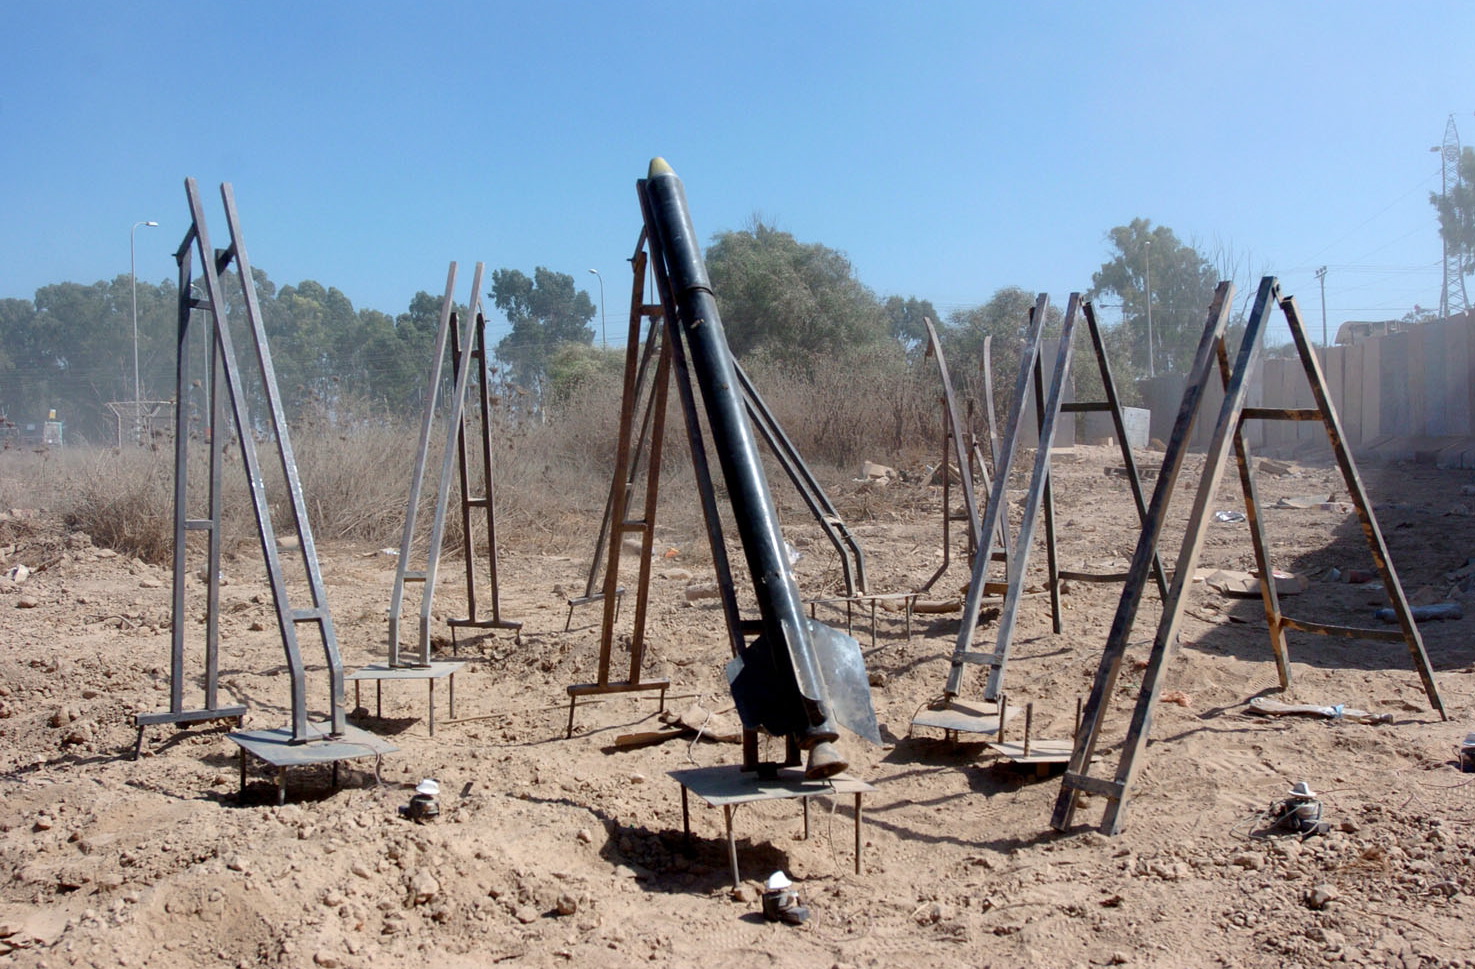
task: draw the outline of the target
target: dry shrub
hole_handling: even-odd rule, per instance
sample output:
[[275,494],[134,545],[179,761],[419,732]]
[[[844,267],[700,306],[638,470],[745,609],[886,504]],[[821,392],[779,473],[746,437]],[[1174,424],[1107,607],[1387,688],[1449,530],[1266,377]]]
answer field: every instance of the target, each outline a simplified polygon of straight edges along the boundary
[[[542,418],[508,413],[506,403],[492,407],[490,431],[495,509],[499,543],[526,542],[563,552],[588,540],[590,519],[597,521],[606,501],[617,438],[620,389],[618,381],[599,375],[583,382],[575,393]],[[327,539],[356,539],[396,548],[401,541],[420,430],[420,417],[393,420],[380,415],[352,424],[340,418],[330,422],[314,416],[294,425],[292,438],[309,519],[316,536]],[[443,412],[432,425],[416,521],[415,554],[422,555],[430,538],[448,428]],[[467,400],[468,485],[473,498],[488,494],[480,451],[480,419],[473,397]],[[459,555],[464,542],[459,475],[452,473],[442,548],[447,555]],[[472,521],[475,545],[484,549],[483,513],[473,508]]]
[[69,450],[58,464],[72,467],[74,473],[65,481],[62,506],[63,518],[69,528],[89,534],[95,544],[157,565],[170,563],[174,542],[173,479],[173,453],[139,449]]
[[[815,361],[806,372],[765,360],[750,362],[754,383],[786,433],[846,514],[866,517],[871,509],[855,506],[847,486],[862,459],[900,465],[937,452],[939,386],[932,364],[879,355],[873,358]],[[491,428],[497,521],[500,542],[564,553],[587,551],[605,506],[615,462],[622,388],[616,375],[600,374],[581,382],[575,390],[540,414],[509,413],[504,404],[494,409]],[[42,505],[63,513],[68,525],[91,535],[95,543],[160,564],[169,562],[173,538],[173,452],[162,450],[69,449],[50,453],[0,454],[0,507]],[[293,424],[292,440],[309,521],[317,538],[398,546],[419,433],[419,420],[339,407],[331,416],[315,410]],[[691,457],[677,394],[668,403],[657,540],[693,549],[705,543]],[[255,540],[255,525],[237,443],[227,449],[223,522],[227,546]],[[433,427],[418,520],[418,551],[422,553],[430,531],[447,424],[440,418]],[[262,441],[257,448],[279,532],[290,529],[290,507],[272,443]],[[202,515],[208,450],[201,442],[192,449],[192,515]],[[444,548],[457,555],[462,545],[459,482],[453,479]],[[787,519],[799,510],[777,464],[769,460],[769,474]],[[487,493],[474,444],[469,486],[476,496]]]
[[58,511],[63,509],[73,486],[88,471],[87,450],[20,447],[0,447],[0,510],[20,509]]
[[[44,496],[42,506],[57,512],[69,528],[88,533],[95,544],[156,564],[171,563],[174,538],[174,454],[171,446],[155,450],[72,448],[51,452],[43,462],[32,461],[18,484],[13,461],[7,461],[6,490],[22,505],[38,504],[33,496]],[[414,434],[379,423],[332,429],[312,423],[293,433],[293,446],[309,521],[317,538],[356,539],[395,544],[404,520],[407,486],[416,440]],[[238,440],[226,446],[221,476],[223,549],[229,550],[257,541],[255,522]],[[291,530],[291,509],[275,447],[270,441],[257,441],[256,450],[278,534]],[[209,446],[197,440],[191,448],[189,516],[206,518]]]
[[[335,426],[313,423],[292,431],[292,443],[309,523],[316,538],[331,540],[363,540],[380,544],[396,544],[402,530],[419,431],[405,422],[378,421]],[[441,449],[438,444],[427,466],[425,491],[433,495],[439,478]],[[275,451],[268,445],[261,448],[263,459],[275,463]],[[276,500],[278,516],[291,513],[287,501]],[[443,437],[445,422],[440,422]]]
[[607,500],[617,449],[622,387],[618,377],[601,373],[582,381],[568,396],[536,418],[519,421],[506,415],[494,430],[495,494],[499,539],[534,542],[547,551],[581,551],[586,544],[592,548],[591,522],[598,522]]
[[885,464],[910,464],[918,454],[935,454],[940,419],[937,401],[941,394],[941,383],[929,361],[909,362],[892,355],[878,354],[812,360],[802,369],[770,359],[757,359],[748,367],[753,383],[801,455],[812,465],[846,469],[854,473],[861,461],[870,460]]

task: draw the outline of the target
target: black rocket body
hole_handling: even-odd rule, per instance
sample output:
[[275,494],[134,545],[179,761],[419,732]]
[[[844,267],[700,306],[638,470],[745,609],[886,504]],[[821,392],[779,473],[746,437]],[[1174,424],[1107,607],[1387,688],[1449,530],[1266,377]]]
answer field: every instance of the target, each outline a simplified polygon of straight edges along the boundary
[[837,739],[836,721],[873,742],[881,743],[860,646],[853,638],[806,617],[751,424],[748,419],[725,334],[687,206],[682,182],[663,160],[653,159],[644,187],[651,204],[652,233],[663,258],[681,332],[698,385],[761,614],[762,632],[728,667],[733,696],[745,726],[779,735],[798,735],[803,748]]

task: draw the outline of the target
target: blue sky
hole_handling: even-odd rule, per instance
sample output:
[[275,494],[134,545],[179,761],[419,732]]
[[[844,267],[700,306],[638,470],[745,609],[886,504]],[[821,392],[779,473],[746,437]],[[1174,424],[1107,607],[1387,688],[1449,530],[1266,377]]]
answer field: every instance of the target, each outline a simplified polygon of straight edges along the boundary
[[1316,267],[1326,265],[1330,320],[1390,318],[1439,301],[1440,249],[1429,193],[1439,189],[1438,145],[1450,113],[1475,144],[1475,6],[1466,2],[1210,3],[795,2],[437,3],[342,2],[6,3],[0,14],[0,297],[26,297],[53,281],[91,282],[127,272],[129,226],[151,218],[161,227],[138,229],[138,278],[154,282],[175,277],[172,256],[187,226],[183,179],[193,175],[210,193],[213,232],[223,235],[216,185],[234,183],[250,257],[280,285],[310,279],[344,290],[356,306],[400,313],[417,290],[442,291],[449,260],[470,264],[568,272],[598,300],[598,268],[612,309],[629,299],[625,267],[640,226],[633,184],[660,154],[683,176],[699,234],[746,227],[754,217],[848,253],[860,278],[878,293],[928,298],[945,314],[985,301],[1002,285],[1047,291],[1061,301],[1108,258],[1105,232],[1138,216],[1168,226],[1207,255],[1236,259],[1247,278],[1271,271],[1319,322]]

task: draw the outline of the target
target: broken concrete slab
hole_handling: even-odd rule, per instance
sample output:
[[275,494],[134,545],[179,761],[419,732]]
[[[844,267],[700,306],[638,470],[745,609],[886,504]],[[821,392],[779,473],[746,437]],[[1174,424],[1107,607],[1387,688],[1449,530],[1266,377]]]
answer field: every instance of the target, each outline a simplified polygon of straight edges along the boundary
[[[1217,570],[1203,574],[1207,570],[1200,570],[1202,580],[1206,586],[1226,596],[1237,598],[1257,598],[1261,596],[1260,579],[1255,573],[1230,570]],[[1281,596],[1295,595],[1305,591],[1309,586],[1309,581],[1304,575],[1275,570],[1276,593]]]

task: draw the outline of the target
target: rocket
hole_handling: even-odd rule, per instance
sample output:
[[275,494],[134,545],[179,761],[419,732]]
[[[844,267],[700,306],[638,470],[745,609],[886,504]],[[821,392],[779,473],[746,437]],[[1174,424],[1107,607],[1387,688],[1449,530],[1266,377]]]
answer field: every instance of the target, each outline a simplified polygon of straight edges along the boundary
[[861,649],[855,638],[805,616],[752,427],[746,414],[729,347],[687,205],[683,183],[663,158],[654,158],[641,188],[649,202],[648,231],[656,256],[663,261],[681,338],[686,346],[727,490],[761,615],[761,633],[751,642],[746,642],[726,669],[732,695],[745,727],[795,739],[808,754],[806,778],[830,777],[849,766],[837,747],[839,724],[878,745],[881,741]]

